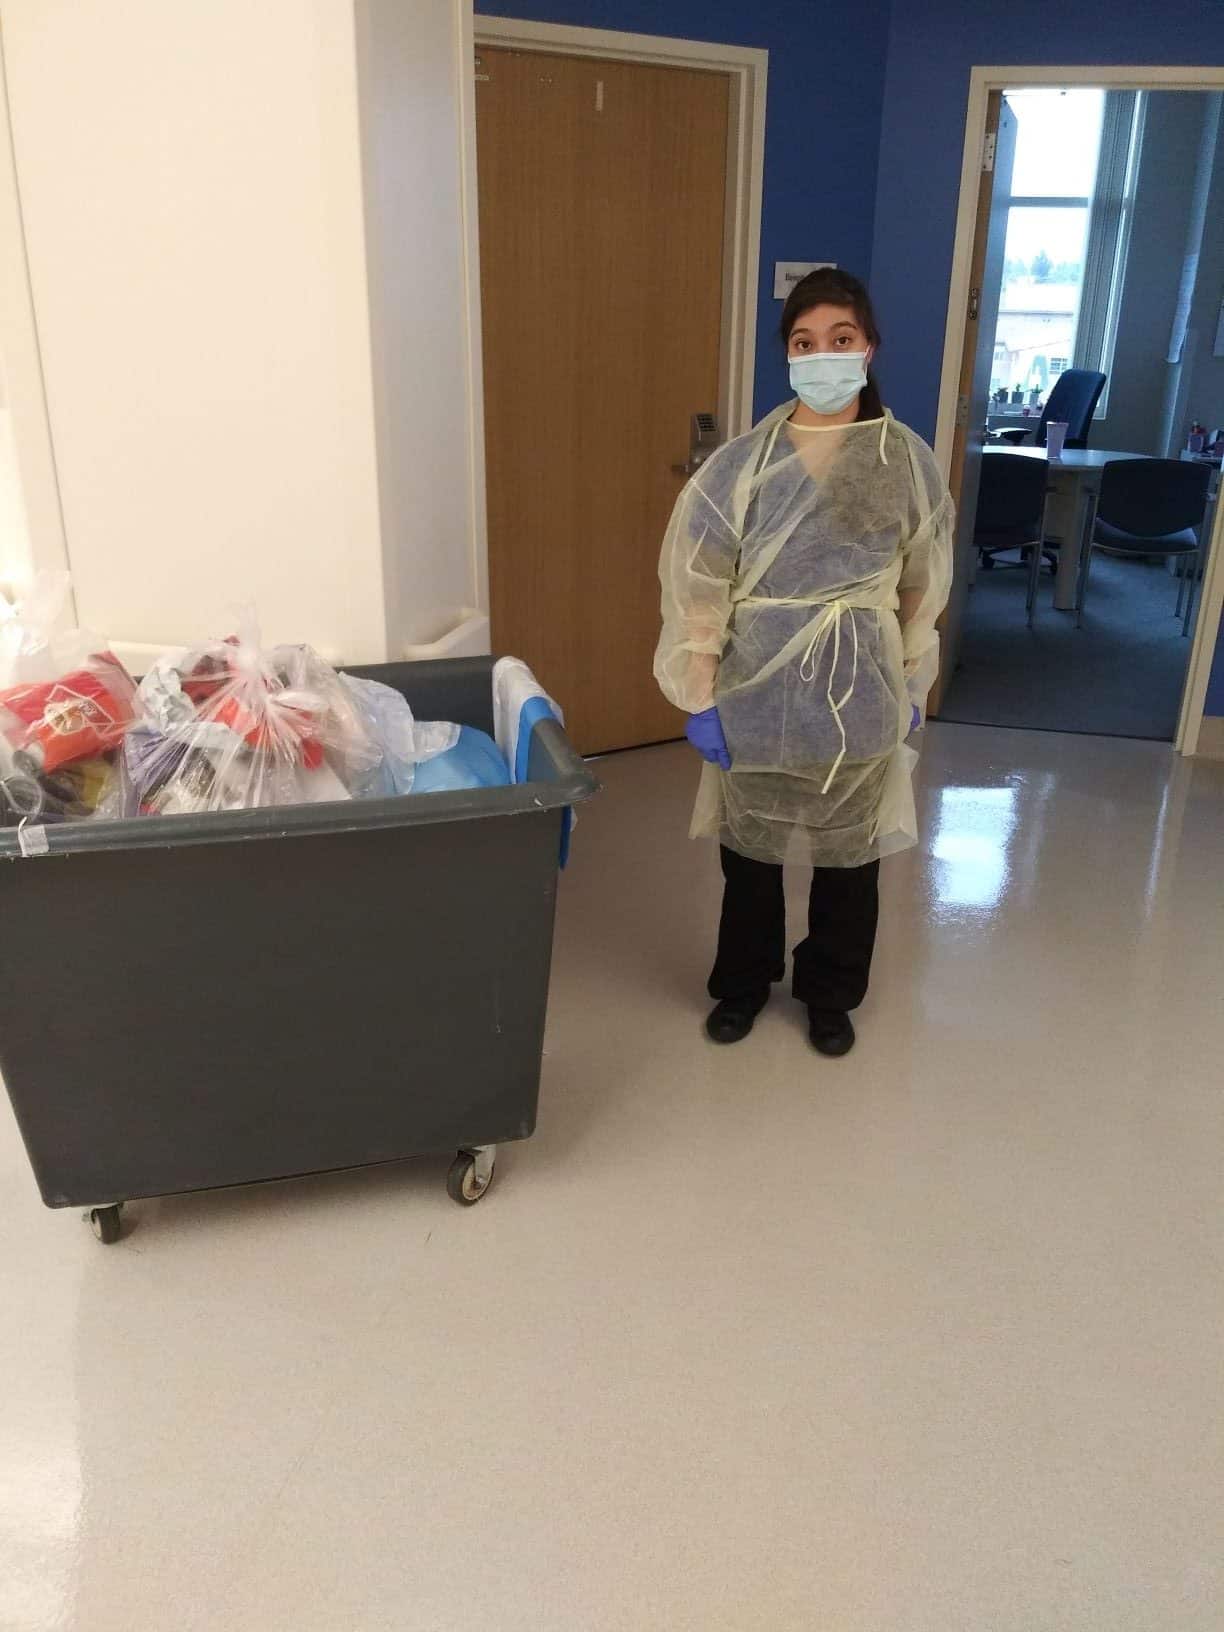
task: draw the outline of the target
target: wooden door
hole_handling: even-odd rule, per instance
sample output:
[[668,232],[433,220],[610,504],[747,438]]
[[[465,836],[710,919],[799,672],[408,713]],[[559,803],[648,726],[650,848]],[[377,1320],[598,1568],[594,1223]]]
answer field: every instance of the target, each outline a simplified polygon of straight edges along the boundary
[[937,716],[958,659],[960,635],[974,560],[973,537],[983,442],[1003,271],[1017,119],[999,91],[989,93],[985,141],[970,278],[970,293],[958,390],[958,410],[948,483],[958,511],[952,591],[942,620],[940,673],[929,704],[929,713]]
[[718,409],[729,94],[727,75],[480,46],[477,69],[477,132],[491,612],[494,650],[523,657],[566,710],[572,738],[588,754],[677,738],[684,722],[660,697],[651,669],[659,625],[658,553],[683,476],[674,470],[688,455],[690,417]]

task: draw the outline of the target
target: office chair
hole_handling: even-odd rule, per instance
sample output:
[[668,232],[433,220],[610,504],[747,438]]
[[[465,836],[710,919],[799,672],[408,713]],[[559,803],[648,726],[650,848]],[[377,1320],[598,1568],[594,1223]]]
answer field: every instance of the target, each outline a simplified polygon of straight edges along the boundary
[[982,457],[973,539],[983,567],[993,566],[996,554],[1014,549],[1029,555],[1029,584],[1026,609],[1028,626],[1032,626],[1042,553],[1054,558],[1043,544],[1048,468],[1044,461],[1012,453],[990,452]]
[[1103,546],[1113,552],[1135,556],[1184,557],[1175,615],[1181,615],[1184,601],[1183,638],[1189,634],[1198,578],[1200,543],[1198,532],[1204,520],[1211,471],[1209,466],[1162,459],[1111,461],[1104,466],[1092,537],[1081,562],[1077,598],[1077,624],[1082,624],[1093,547]]
[[1050,420],[1067,422],[1068,430],[1064,446],[1069,449],[1087,448],[1093,415],[1106,382],[1106,375],[1100,372],[1070,368],[1058,377],[1036,426],[1035,436],[1026,429],[1010,428],[995,433],[998,439],[1016,445],[1046,446],[1046,426]]

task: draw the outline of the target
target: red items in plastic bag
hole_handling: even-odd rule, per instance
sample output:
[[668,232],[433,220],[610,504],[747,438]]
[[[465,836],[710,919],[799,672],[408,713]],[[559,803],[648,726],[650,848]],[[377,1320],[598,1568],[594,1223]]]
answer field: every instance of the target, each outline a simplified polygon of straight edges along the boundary
[[95,813],[112,781],[116,752],[137,712],[135,683],[102,638],[71,625],[70,585],[67,573],[36,574],[17,605],[0,599],[0,825],[9,826],[25,821],[52,822],[85,819]]
[[[323,727],[317,712],[299,702],[287,701],[284,693],[279,697],[274,711],[265,702],[263,718],[254,714],[235,695],[229,694],[218,699],[211,711],[211,717],[234,732],[251,748],[266,752],[286,744],[297,753],[304,768],[317,769],[324,761],[324,750],[319,734]],[[189,686],[184,682],[184,690],[190,695]]]
[[12,687],[0,692],[0,732],[11,751],[15,768],[32,775],[49,775],[76,761],[94,759],[118,747],[135,715],[135,685],[121,663],[108,651],[89,656],[85,665],[54,680]]
[[257,808],[272,805],[347,799],[381,761],[381,748],[371,737],[350,694],[333,669],[308,647],[262,648],[251,616],[240,635],[210,642],[178,659],[162,658],[152,665],[140,685],[138,719],[124,739],[121,814],[163,815]]

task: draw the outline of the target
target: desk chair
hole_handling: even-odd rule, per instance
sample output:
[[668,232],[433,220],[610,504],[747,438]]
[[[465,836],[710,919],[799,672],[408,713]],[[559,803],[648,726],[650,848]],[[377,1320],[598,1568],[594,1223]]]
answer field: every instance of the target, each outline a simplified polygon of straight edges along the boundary
[[1141,556],[1184,557],[1175,615],[1181,615],[1184,601],[1183,638],[1189,634],[1199,574],[1200,530],[1203,523],[1211,471],[1207,466],[1162,459],[1111,461],[1104,466],[1093,528],[1080,568],[1076,608],[1078,626],[1082,624],[1093,547],[1103,546],[1115,553]]
[[1069,369],[1059,376],[1050,394],[1037,425],[1035,434],[1021,428],[1003,430],[997,433],[998,438],[1014,445],[1028,444],[1038,446],[1046,446],[1046,428],[1049,421],[1066,421],[1069,426],[1064,446],[1070,449],[1087,448],[1093,415],[1107,379],[1104,373],[1079,369]]
[[1028,626],[1032,626],[1038,579],[1042,557],[1048,468],[1044,461],[1019,455],[993,452],[982,457],[973,539],[983,567],[994,566],[995,556],[1005,551],[1020,550],[1022,565],[1026,551],[1029,555],[1030,575],[1026,609]]

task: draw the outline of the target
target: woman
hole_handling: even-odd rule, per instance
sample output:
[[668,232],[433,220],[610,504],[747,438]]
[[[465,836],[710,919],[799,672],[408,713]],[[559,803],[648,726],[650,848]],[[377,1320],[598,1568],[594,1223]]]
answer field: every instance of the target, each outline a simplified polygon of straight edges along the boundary
[[836,269],[820,269],[798,283],[785,304],[781,329],[796,397],[707,460],[677,502],[661,556],[664,626],[654,669],[665,696],[690,715],[687,736],[706,760],[692,834],[720,838],[725,892],[707,1032],[720,1044],[745,1039],[785,970],[786,934],[782,863],[794,859],[813,867],[808,937],[794,954],[794,995],[809,1008],[811,1041],[823,1055],[844,1056],[856,1040],[849,1014],[866,995],[877,924],[879,858],[917,841],[911,775],[918,756],[906,741],[918,729],[938,664],[937,618],[951,585],[952,504],[929,447],[885,411],[869,367],[881,342],[867,291],[858,280]]

